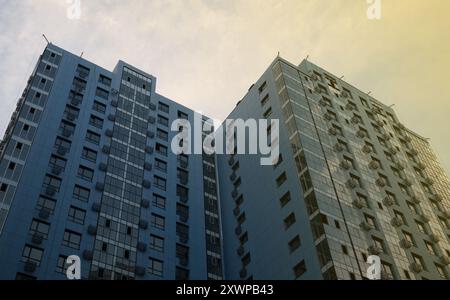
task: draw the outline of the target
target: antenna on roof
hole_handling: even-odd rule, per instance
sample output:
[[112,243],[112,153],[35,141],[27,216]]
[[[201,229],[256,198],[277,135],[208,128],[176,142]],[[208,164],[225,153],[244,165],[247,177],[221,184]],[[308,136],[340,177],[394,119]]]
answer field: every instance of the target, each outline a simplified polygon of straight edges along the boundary
[[277,57],[280,57],[280,51],[278,51]]
[[346,76],[343,75],[338,79],[342,79]]
[[46,40],[47,44],[51,44],[50,43],[46,36],[44,35],[46,34],[42,34],[43,38]]
[[82,58],[84,53],[83,51],[80,56],[80,58]]
[[305,59],[307,61],[309,58],[309,54],[308,54]]
[[366,94],[369,95],[373,92],[370,91]]

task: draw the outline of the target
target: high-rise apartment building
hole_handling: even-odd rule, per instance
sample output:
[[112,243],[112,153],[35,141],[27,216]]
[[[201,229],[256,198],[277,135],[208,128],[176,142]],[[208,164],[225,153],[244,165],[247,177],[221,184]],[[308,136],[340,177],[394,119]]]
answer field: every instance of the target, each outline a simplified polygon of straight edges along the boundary
[[[361,279],[367,277],[367,258],[374,254],[380,258],[382,279],[440,279],[449,277],[450,249],[450,183],[426,140],[403,126],[392,109],[307,60],[297,66],[277,57],[230,114],[228,119],[278,119],[279,127],[266,127],[270,147],[280,149],[279,159],[269,166],[261,166],[261,155],[231,154],[174,154],[171,144],[174,139],[180,146],[187,141],[180,139],[181,120],[194,121],[197,113],[155,92],[156,78],[120,61],[112,72],[50,44],[42,54],[19,102],[0,147],[0,279],[65,279],[66,257],[76,255],[81,257],[82,279]],[[280,129],[273,141],[271,133]]]
[[160,95],[155,92],[156,78],[120,61],[112,73],[81,58],[50,44],[46,48],[39,60],[18,103],[1,145],[0,184],[0,279],[66,279],[67,256],[78,255],[81,259],[81,277],[87,279],[223,279],[223,267],[215,157],[210,155],[177,155],[170,151],[170,142],[177,132],[170,131],[174,119],[193,119],[193,111]]
[[367,257],[377,254],[381,261],[381,277],[387,279],[440,279],[449,277],[450,235],[450,183],[431,149],[427,140],[408,129],[400,123],[392,109],[328,72],[305,60],[297,66],[277,57],[260,79],[254,84],[228,117],[230,119],[280,119],[279,138],[270,141],[280,149],[280,158],[274,166],[260,166],[259,156],[235,155],[218,156],[218,161],[224,246],[225,278],[261,279],[361,279],[366,277],[368,268]]

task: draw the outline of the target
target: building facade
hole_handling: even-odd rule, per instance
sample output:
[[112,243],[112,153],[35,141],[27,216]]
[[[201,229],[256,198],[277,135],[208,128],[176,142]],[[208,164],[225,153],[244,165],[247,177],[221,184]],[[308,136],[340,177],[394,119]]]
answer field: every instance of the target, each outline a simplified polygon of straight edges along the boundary
[[50,43],[40,58],[18,103],[1,145],[0,182],[0,279],[66,279],[67,256],[78,255],[81,259],[81,278],[86,279],[223,279],[223,267],[215,157],[210,155],[177,155],[170,151],[170,141],[178,133],[170,130],[173,120],[194,118],[194,111],[155,93],[156,78],[120,61],[112,72],[103,69]]
[[[273,165],[261,166],[261,155],[231,154],[174,154],[171,143],[175,140],[179,146],[193,147],[183,136],[183,121],[195,122],[197,113],[155,92],[156,78],[122,61],[111,72],[49,43],[40,58],[17,105],[0,147],[0,279],[66,279],[66,257],[73,255],[81,257],[81,279],[363,279],[367,277],[368,256],[377,255],[381,260],[382,279],[445,279],[449,277],[450,249],[450,183],[427,141],[401,124],[392,109],[307,60],[297,66],[277,57],[230,114],[228,119],[254,119],[279,120],[279,134],[272,140],[273,126],[267,126],[267,140],[271,148],[278,147],[280,155]],[[201,123],[210,122],[206,116],[200,116]],[[230,125],[224,123],[219,130]]]
[[280,158],[274,166],[260,166],[258,156],[240,155],[226,155],[218,157],[219,176],[224,239],[225,277],[247,279],[362,279],[367,277],[368,257],[376,254],[380,259],[381,278],[386,279],[448,279],[450,250],[449,236],[450,188],[449,181],[426,140],[403,126],[392,109],[307,60],[296,66],[278,57],[238,104],[228,118],[233,119],[280,119],[279,139],[271,140],[280,148]]

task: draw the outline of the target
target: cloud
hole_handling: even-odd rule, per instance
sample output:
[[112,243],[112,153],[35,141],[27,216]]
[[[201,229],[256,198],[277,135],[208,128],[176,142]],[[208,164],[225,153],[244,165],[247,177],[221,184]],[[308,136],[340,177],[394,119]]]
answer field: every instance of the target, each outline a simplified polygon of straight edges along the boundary
[[289,0],[188,0],[124,1],[114,0],[82,1],[82,15],[80,20],[69,20],[66,16],[66,0],[32,0],[14,1],[0,0],[0,94],[2,98],[0,116],[0,131],[4,130],[27,79],[45,45],[41,36],[44,32],[52,42],[74,53],[84,52],[84,57],[108,69],[112,69],[120,58],[156,76],[158,92],[183,104],[216,118],[224,119],[252,83],[256,81],[279,51],[284,58],[298,64],[308,53],[312,61],[338,75],[345,75],[346,80],[365,91],[371,90],[376,98],[387,104],[395,104],[397,112],[406,125],[432,140],[432,144],[448,170],[450,170],[450,141],[445,138],[450,127],[450,109],[448,83],[450,64],[450,43],[446,36],[450,23],[446,15],[450,7],[450,3],[437,0],[424,1],[418,0],[383,1],[382,20],[370,22],[366,17],[367,1]]

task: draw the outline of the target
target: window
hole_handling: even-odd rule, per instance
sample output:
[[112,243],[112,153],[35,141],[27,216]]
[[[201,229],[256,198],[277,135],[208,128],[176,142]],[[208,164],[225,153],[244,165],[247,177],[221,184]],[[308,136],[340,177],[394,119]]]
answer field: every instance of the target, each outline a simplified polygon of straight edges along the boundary
[[366,214],[364,214],[365,219],[368,224],[373,228],[376,229],[377,227],[377,225],[374,217],[370,215]]
[[157,207],[158,208],[165,209],[166,202],[166,198],[157,194],[153,194],[153,203],[152,201],[153,206]]
[[185,187],[180,185],[177,185],[176,191],[176,195],[180,197],[180,201],[181,200],[185,202],[188,200],[189,192],[188,188]]
[[264,106],[269,100],[269,94],[265,95],[267,96],[263,96],[265,97],[261,99],[261,106]]
[[386,191],[386,197],[393,201],[394,204],[398,205],[398,202],[396,197],[395,194],[391,193],[390,192]]
[[72,206],[69,209],[68,219],[73,222],[76,223],[81,224],[83,225],[85,220],[86,212],[85,210]]
[[103,127],[103,119],[100,118],[93,115],[91,115],[89,120],[89,124],[100,129]]
[[161,102],[159,102],[158,105],[158,109],[163,112],[168,113],[169,113],[169,107],[168,105]]
[[348,250],[347,246],[343,245],[341,245],[341,248],[342,252],[344,255],[348,255]]
[[164,252],[164,238],[154,235],[150,235],[150,249],[152,249],[159,252]]
[[389,264],[383,261],[381,263],[381,268],[383,273],[384,271],[385,276],[389,277],[387,278],[392,278],[393,280],[394,276],[392,270],[392,266]]
[[78,250],[80,248],[81,238],[81,234],[71,231],[66,229],[64,233],[62,245]]
[[90,191],[89,189],[79,186],[80,185],[75,185],[73,192],[73,198],[84,202],[88,202],[89,201]]
[[391,169],[394,174],[397,178],[402,179],[404,178],[403,173],[400,172],[397,168],[393,167],[391,167]]
[[34,219],[33,219],[32,223],[30,227],[30,233],[33,234],[38,234],[42,236],[42,238],[47,239],[48,237],[49,232],[50,228],[50,224],[45,222]]
[[108,100],[109,94],[109,92],[101,88],[97,88],[96,92],[96,96],[105,100]]
[[372,239],[374,243],[374,244],[381,252],[385,252],[385,249],[383,240],[380,239],[376,237],[372,237]]
[[158,124],[164,125],[162,126],[167,126],[169,125],[169,121],[168,118],[164,117],[165,116],[158,115],[157,118],[158,122],[157,120]]
[[158,143],[156,143],[155,148],[157,153],[163,156],[167,156],[167,147],[162,145]]
[[353,169],[355,168],[354,165],[353,159],[349,157],[344,155],[343,158],[343,162],[344,160],[346,165],[347,164],[349,168]]
[[67,256],[61,255],[60,254],[57,261],[57,265],[55,271],[59,273],[66,274],[67,268],[66,262],[67,258]]
[[418,221],[416,221],[416,225],[417,225],[419,231],[424,234],[427,234],[427,231],[423,223]]
[[362,105],[368,108],[369,108],[369,106],[368,101],[360,97],[360,102],[361,100]]
[[384,184],[390,187],[391,185],[387,177],[388,176],[382,175],[384,174],[379,173],[379,178],[383,183],[384,181]]
[[[188,240],[189,236],[189,227],[181,223],[176,222],[176,235],[180,237],[180,239]],[[211,218],[208,218],[210,223],[212,223],[212,219],[214,218],[209,217]]]
[[53,171],[57,170],[61,172],[65,169],[66,164],[66,160],[58,157],[54,155],[52,155],[49,162],[49,166],[53,169]]
[[341,226],[338,220],[335,220],[335,222],[334,220],[335,226],[337,229],[341,229]]
[[187,155],[183,154],[179,154],[177,157],[177,161],[179,166],[183,168],[187,168],[188,166],[189,159]]
[[16,146],[15,148],[18,150],[21,150],[23,146],[23,144],[19,142],[18,143],[17,141]]
[[88,130],[86,136],[86,140],[90,142],[98,145],[100,142],[100,135]]
[[148,270],[149,274],[156,275],[154,276],[162,277],[163,275],[163,262],[159,260],[152,258],[150,258],[149,268]]
[[406,201],[406,203],[408,207],[411,211],[412,212],[416,214],[420,213],[419,212],[418,208],[417,208],[416,204],[413,203],[409,201]]
[[276,180],[277,187],[280,187],[287,179],[287,177],[285,172],[283,172]]
[[407,223],[406,224],[406,219],[402,213],[398,211],[394,210],[394,214],[396,218],[400,219],[402,222],[402,223],[406,225]]
[[413,253],[412,256],[414,262],[419,265],[425,270],[426,270],[424,262],[422,257],[419,255]]
[[86,147],[84,147],[82,151],[82,158],[93,162],[96,162],[97,156],[97,152]]
[[265,90],[265,89],[267,85],[266,81],[264,81],[261,85],[258,90],[260,94],[261,93]]
[[92,181],[94,173],[94,170],[91,169],[81,165],[80,164],[77,175],[81,178],[88,181]]
[[156,158],[155,161],[155,168],[160,171],[165,172],[167,171],[167,164],[166,162]]
[[61,132],[63,136],[67,137],[71,135],[75,130],[75,125],[74,125],[71,123],[67,122],[63,120],[64,121],[61,121],[59,128],[60,128],[60,132]]
[[99,78],[98,82],[107,86],[110,86],[111,84],[111,79],[103,75],[100,75]]
[[54,191],[55,192],[59,192],[60,187],[61,183],[61,179],[58,178],[53,176],[47,175],[46,175],[44,179],[43,187],[47,189],[50,189]]
[[186,113],[179,111],[177,113],[178,119],[183,119],[188,120],[188,115]]
[[54,148],[58,150],[63,150],[65,154],[69,150],[71,146],[71,142],[66,140],[59,137],[57,137],[55,141],[55,143]]
[[8,165],[8,169],[13,171],[15,169],[16,165],[14,162],[10,162]]
[[378,208],[381,210],[383,210],[383,204],[380,203],[382,202],[377,202]]
[[40,196],[38,199],[37,206],[36,206],[38,210],[44,209],[48,211],[51,215],[53,213],[56,205],[56,200],[51,199],[43,196]]
[[157,229],[164,230],[165,228],[165,218],[161,216],[156,214],[152,214],[151,217],[151,223],[152,227],[156,228]]
[[4,183],[2,183],[0,187],[0,192],[6,192],[8,185]]
[[39,266],[43,255],[43,249],[35,247],[29,245],[25,245],[22,255],[22,261],[25,262],[32,262]]
[[296,236],[290,241],[288,245],[289,245],[289,250],[291,254],[293,252],[301,246],[301,241],[299,236],[298,235]]
[[106,111],[106,105],[103,104],[97,101],[94,101],[93,107],[92,109],[96,111],[101,113],[105,113]]
[[281,206],[283,207],[291,200],[291,196],[289,191],[287,192],[281,197],[279,201],[280,201]]
[[157,131],[156,136],[160,139],[164,141],[168,141],[168,132],[165,131],[158,128]]
[[445,270],[444,267],[438,264],[435,264],[436,270],[437,270],[439,274],[442,279],[447,279],[447,275]]
[[294,213],[291,213],[289,216],[284,219],[284,223],[285,229],[287,229],[291,227],[296,221],[296,218]]
[[189,207],[185,205],[178,203],[176,205],[176,213],[180,218],[184,218],[186,221],[189,215]]
[[165,191],[166,189],[166,181],[165,179],[158,176],[154,176],[154,183],[155,187],[156,187],[160,189]]
[[180,168],[177,168],[177,177],[180,181],[180,183],[186,185],[188,181],[188,171],[185,170]]
[[266,118],[270,117],[272,113],[272,110],[270,106],[265,112],[264,111],[263,117]]
[[306,265],[304,260],[303,260],[297,264],[293,269],[295,278],[297,279],[301,276],[306,272]]

